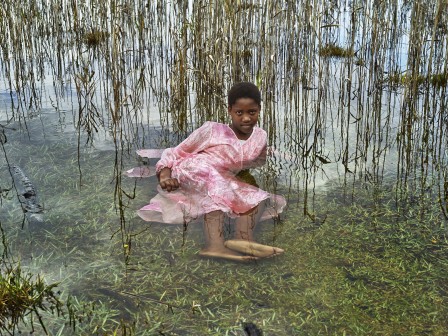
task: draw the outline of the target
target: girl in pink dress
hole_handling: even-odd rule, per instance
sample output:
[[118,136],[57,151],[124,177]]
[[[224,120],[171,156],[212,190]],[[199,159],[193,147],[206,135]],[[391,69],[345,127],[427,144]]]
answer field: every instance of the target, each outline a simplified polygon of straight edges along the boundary
[[[164,150],[161,158],[156,167],[157,175],[159,179],[158,194],[145,206],[137,212],[143,220],[177,224],[185,223],[204,215],[204,230],[206,246],[198,253],[203,256],[223,258],[234,260],[250,260],[282,253],[283,249],[255,243],[253,235],[255,224],[263,220],[280,214],[287,203],[282,196],[271,194],[239,179],[237,174],[244,170],[261,166],[266,162],[267,136],[265,131],[256,126],[261,106],[261,96],[257,87],[252,83],[244,82],[233,86],[228,94],[228,110],[232,121],[230,125],[213,122],[207,122],[176,147]],[[225,215],[235,219],[235,239],[225,241],[223,228]]]

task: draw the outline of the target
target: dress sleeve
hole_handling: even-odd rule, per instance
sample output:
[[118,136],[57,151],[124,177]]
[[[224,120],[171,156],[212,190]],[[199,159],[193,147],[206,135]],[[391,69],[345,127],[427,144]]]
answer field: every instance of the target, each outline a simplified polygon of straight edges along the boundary
[[172,148],[168,148],[163,151],[161,158],[156,165],[156,170],[157,174],[164,168],[172,168],[175,162],[187,158],[193,154],[198,153],[202,151],[208,147],[212,133],[213,122],[207,122],[192,133],[182,142],[177,146]]

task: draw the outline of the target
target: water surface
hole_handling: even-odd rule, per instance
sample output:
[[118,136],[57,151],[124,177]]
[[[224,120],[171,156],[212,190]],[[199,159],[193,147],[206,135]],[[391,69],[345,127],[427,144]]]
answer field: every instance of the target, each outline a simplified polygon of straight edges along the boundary
[[[447,257],[446,222],[447,183],[446,146],[447,13],[442,1],[415,1],[289,2],[249,1],[236,5],[230,1],[148,2],[115,1],[106,3],[53,0],[18,5],[8,0],[0,5],[1,78],[0,85],[0,177],[1,199],[0,223],[7,241],[8,262],[18,262],[30,272],[42,275],[48,283],[58,282],[62,300],[71,301],[78,319],[74,331],[64,316],[44,315],[51,334],[110,333],[189,335],[244,335],[242,322],[253,322],[268,335],[313,334],[444,334],[447,303],[446,271]],[[271,154],[265,167],[254,172],[262,188],[285,196],[290,204],[279,220],[264,222],[257,229],[258,241],[286,248],[286,253],[278,258],[243,265],[199,258],[196,253],[203,244],[201,222],[182,227],[143,222],[134,212],[155,196],[156,178],[130,179],[122,171],[143,164],[135,154],[135,149],[173,147],[206,120],[227,122],[226,93],[234,81],[251,80],[262,89],[263,100],[260,126],[268,131]],[[44,209],[41,222],[31,221],[23,211],[8,167],[19,165],[34,184]],[[344,58],[328,53],[335,46],[343,48]]]

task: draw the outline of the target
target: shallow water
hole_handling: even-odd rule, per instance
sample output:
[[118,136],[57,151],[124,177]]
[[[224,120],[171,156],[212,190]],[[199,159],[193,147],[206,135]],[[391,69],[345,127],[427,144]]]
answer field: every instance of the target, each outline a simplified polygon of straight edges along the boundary
[[[429,81],[418,84],[418,76],[446,75],[447,11],[439,12],[440,0],[430,6],[416,2],[331,2],[299,1],[295,3],[248,2],[235,7],[229,2],[118,2],[110,3],[56,1],[32,2],[19,6],[7,0],[0,5],[1,78],[0,85],[0,223],[6,238],[9,260],[42,277],[49,283],[58,282],[62,300],[75,302],[78,329],[72,330],[64,316],[44,315],[52,335],[110,333],[189,335],[244,335],[242,321],[253,322],[268,335],[311,334],[442,334],[446,326],[447,289],[446,188],[446,87]],[[136,179],[126,177],[121,173],[141,163],[134,150],[174,146],[205,120],[226,121],[225,92],[233,81],[252,80],[262,88],[263,106],[260,125],[268,131],[271,154],[265,167],[254,172],[261,187],[288,198],[288,208],[279,220],[264,222],[257,229],[258,241],[286,248],[284,256],[243,265],[199,258],[196,254],[203,242],[201,223],[192,223],[185,227],[142,222],[134,212],[155,196],[156,178]],[[9,168],[12,164],[21,167],[35,186],[43,208],[42,222],[30,220],[22,210]],[[355,51],[349,58],[322,57],[321,47],[333,44]],[[29,325],[20,326],[23,331],[31,330]]]

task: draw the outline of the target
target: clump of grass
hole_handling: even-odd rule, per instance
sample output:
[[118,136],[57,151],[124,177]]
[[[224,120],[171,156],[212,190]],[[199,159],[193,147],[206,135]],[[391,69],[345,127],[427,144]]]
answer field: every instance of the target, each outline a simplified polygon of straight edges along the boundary
[[108,32],[104,31],[96,30],[92,30],[91,32],[87,32],[84,36],[84,40],[85,44],[89,47],[94,47],[105,41],[106,41],[110,34]]
[[258,10],[262,7],[260,5],[249,3],[244,3],[244,2],[237,5],[237,9],[238,11],[249,10]]
[[430,75],[430,80],[431,84],[437,87],[446,87],[448,83],[448,73],[441,73],[439,74],[435,74],[431,76]]
[[354,53],[353,49],[349,48],[344,48],[333,44],[329,44],[325,46],[322,46],[319,50],[319,55],[323,57],[348,58],[353,57]]
[[402,86],[416,83],[419,86],[424,84],[428,82],[432,85],[436,87],[446,87],[448,83],[448,73],[441,73],[429,75],[426,76],[422,75],[412,76],[406,73],[393,73],[388,77],[386,78],[386,82],[392,85],[402,85]]
[[62,304],[54,290],[57,284],[46,285],[40,276],[35,277],[31,274],[23,272],[20,266],[15,267],[7,266],[0,274],[0,331],[6,332],[15,330],[20,322],[26,323],[25,317],[30,315],[32,324],[33,317],[37,317],[39,323],[43,330],[47,333],[41,316],[41,312],[50,312],[60,314],[62,313]]

